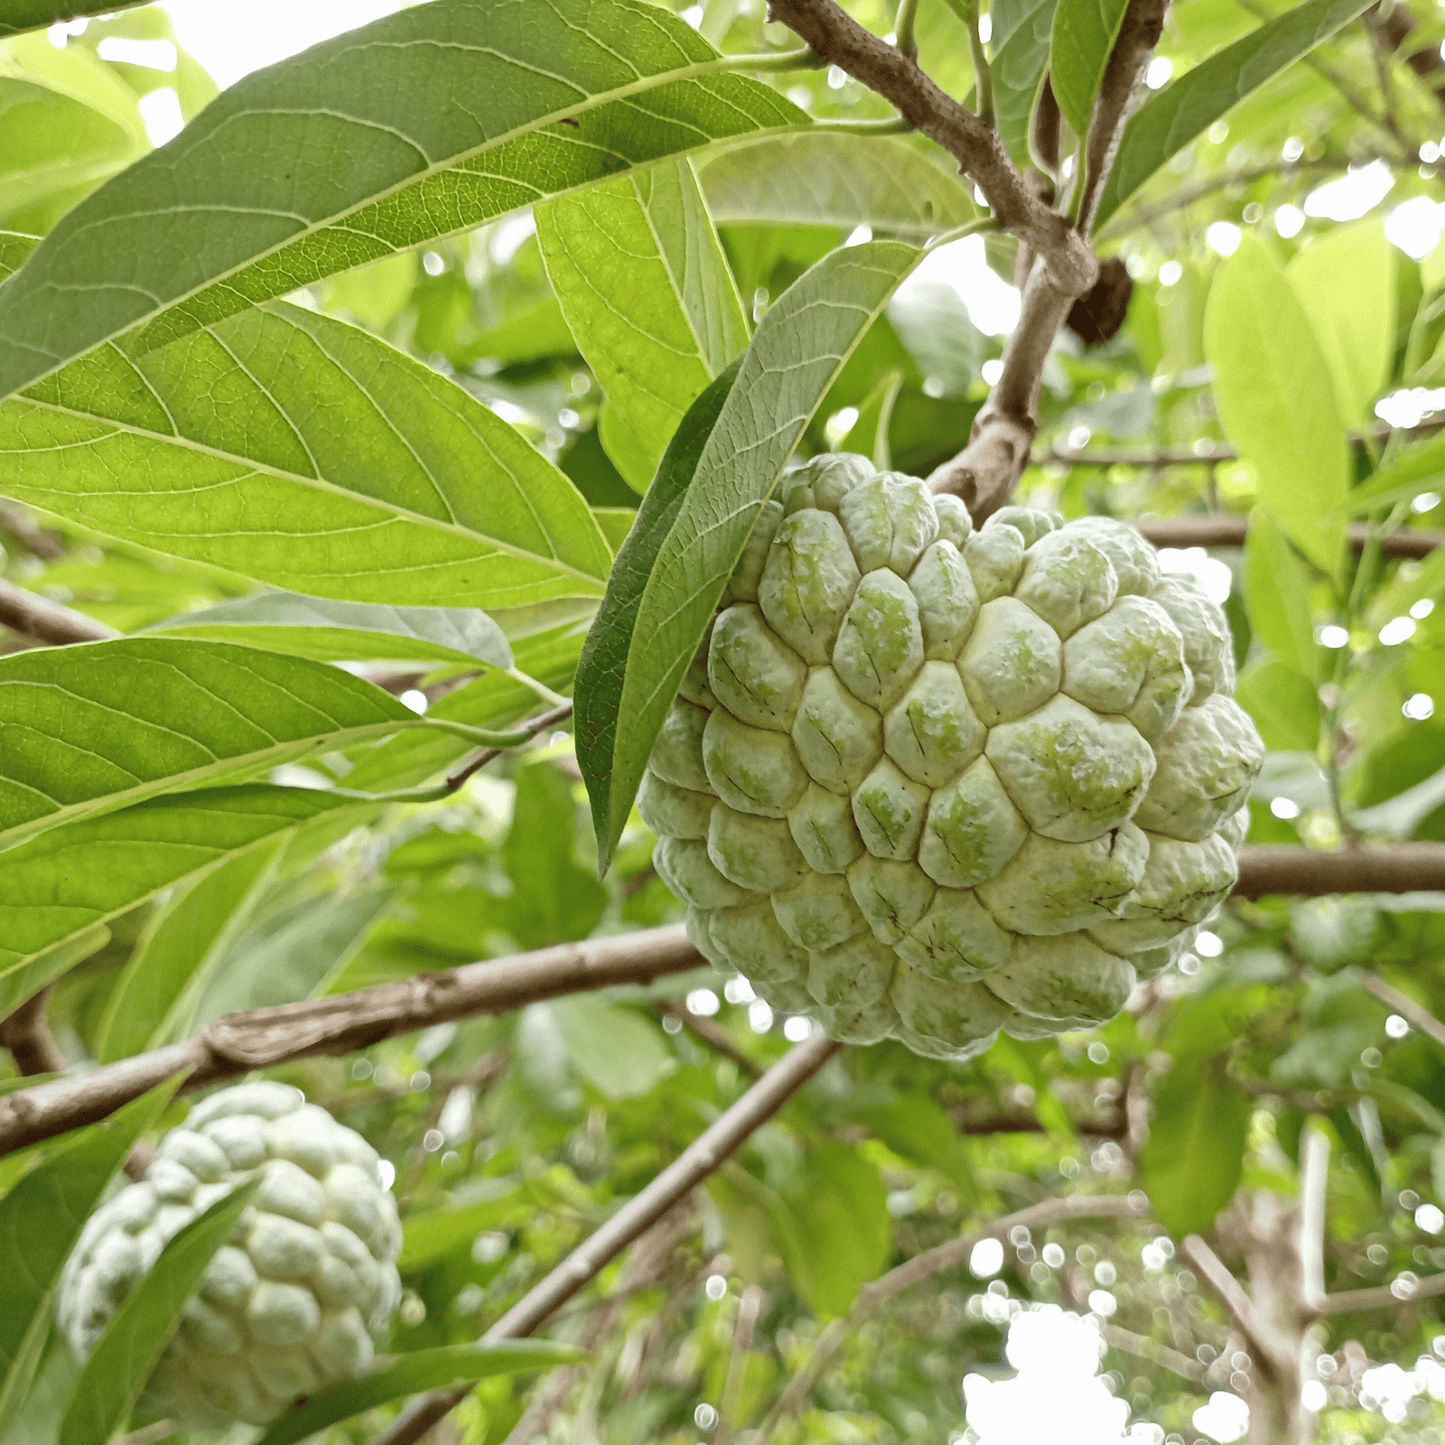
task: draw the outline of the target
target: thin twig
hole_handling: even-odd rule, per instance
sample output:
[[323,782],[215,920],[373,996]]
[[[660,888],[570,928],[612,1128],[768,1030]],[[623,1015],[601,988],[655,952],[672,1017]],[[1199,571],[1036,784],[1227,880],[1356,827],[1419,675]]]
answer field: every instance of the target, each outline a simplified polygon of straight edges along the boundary
[[[1184,517],[1165,520],[1135,519],[1133,524],[1150,542],[1159,547],[1236,547],[1245,545],[1248,518],[1224,514]],[[1445,532],[1400,529],[1379,540],[1381,553],[1397,557],[1422,558],[1429,555],[1445,541]],[[1363,525],[1351,525],[1347,530],[1347,539],[1355,550],[1362,551],[1368,542],[1368,528]]]
[[656,1011],[660,1016],[675,1018],[709,1047],[732,1061],[748,1078],[755,1079],[761,1077],[763,1070],[734,1044],[723,1029],[710,1019],[693,1014],[689,1009],[670,1000],[657,1002]]
[[1103,1339],[1109,1347],[1118,1349],[1160,1366],[1196,1384],[1204,1382],[1206,1367],[1195,1358],[1162,1344],[1148,1336],[1142,1336],[1117,1325],[1105,1324],[1102,1331]]
[[1013,1227],[1044,1228],[1083,1218],[1128,1218],[1145,1216],[1148,1208],[1131,1195],[1052,1198],[992,1222],[980,1232],[950,1241],[915,1256],[863,1288],[846,1316],[834,1320],[824,1329],[807,1360],[782,1393],[757,1433],[757,1445],[765,1445],[784,1421],[803,1407],[812,1391],[850,1334],[856,1331],[866,1319],[904,1289],[964,1264],[977,1244],[983,1239],[1004,1237]]
[[1191,1264],[1203,1282],[1219,1301],[1232,1320],[1262,1361],[1275,1361],[1289,1356],[1288,1347],[1268,1321],[1261,1318],[1247,1292],[1205,1240],[1200,1235],[1190,1234],[1185,1237],[1180,1246],[1180,1252]]
[[37,526],[19,508],[0,502],[0,529],[8,533],[18,541],[34,556],[49,561],[57,560],[65,555],[65,550],[55,535]]
[[1301,1146],[1299,1232],[1299,1251],[1301,1263],[1301,1299],[1306,1309],[1317,1309],[1325,1298],[1323,1246],[1327,1207],[1328,1170],[1330,1154],[1330,1139],[1320,1130],[1312,1126],[1306,1129]]
[[[446,779],[446,787],[452,791],[459,788],[478,770],[501,755],[506,749],[488,747],[480,749]],[[559,723],[566,721],[572,716],[573,705],[572,701],[566,701],[547,712],[518,724],[517,731],[529,732],[534,736]]]
[[0,579],[0,624],[33,641],[56,646],[108,640],[120,635],[112,629],[72,609]]
[[[795,1046],[667,1167],[483,1334],[483,1344],[528,1337],[541,1327],[556,1309],[592,1280],[612,1259],[713,1172],[840,1050],[840,1046],[815,1029],[808,1039]],[[439,1392],[419,1400],[384,1432],[374,1445],[412,1445],[469,1393],[469,1388]]]
[[47,985],[0,1022],[0,1044],[10,1052],[17,1071],[23,1076],[63,1073],[67,1061],[57,1044],[46,1019],[46,1008],[52,985]]
[[751,1284],[743,1290],[737,1312],[728,1367],[718,1405],[718,1418],[713,1437],[713,1445],[727,1445],[736,1422],[745,1378],[747,1360],[757,1322],[763,1306],[763,1294],[759,1286]]
[[1316,1312],[1321,1316],[1371,1310],[1404,1308],[1420,1301],[1445,1295],[1445,1272],[1428,1276],[1420,1281],[1404,1295],[1397,1295],[1391,1287],[1379,1287],[1340,1292],[1325,1296]]
[[1361,986],[1440,1047],[1445,1048],[1445,1026],[1428,1010],[1375,975],[1361,972],[1359,979]]

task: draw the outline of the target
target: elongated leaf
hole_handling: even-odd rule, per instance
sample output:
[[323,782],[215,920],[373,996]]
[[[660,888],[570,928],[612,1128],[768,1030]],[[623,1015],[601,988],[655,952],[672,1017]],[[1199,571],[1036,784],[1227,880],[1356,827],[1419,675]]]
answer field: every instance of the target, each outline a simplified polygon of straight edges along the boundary
[[1288,663],[1273,657],[1265,657],[1248,667],[1239,677],[1236,692],[1237,699],[1255,721],[1268,749],[1311,752],[1319,745],[1321,714],[1317,685]]
[[1091,115],[1109,56],[1127,8],[1127,0],[1059,0],[1053,21],[1050,54],[1050,75],[1052,88],[1062,114],[1077,136],[1087,135]]
[[618,742],[608,782],[608,834],[600,838],[600,856],[606,860],[628,814],[655,738],[749,535],[809,420],[859,341],[922,253],[899,242],[873,242],[832,252],[803,275],[766,314],[705,443],[674,522],[658,549],[639,603],[627,656],[615,735]]
[[1259,499],[1302,552],[1327,574],[1337,576],[1343,559],[1343,522],[1326,520],[1340,513],[1349,485],[1349,461],[1345,434],[1331,379],[1313,328],[1269,249],[1247,233],[1237,251],[1221,264],[1211,289],[1204,324],[1205,353],[1213,368],[1214,397],[1226,432],[1257,471]]
[[340,1382],[314,1393],[285,1416],[264,1435],[257,1445],[291,1445],[326,1427],[393,1400],[421,1392],[453,1386],[499,1375],[537,1372],[590,1358],[586,1351],[565,1344],[543,1340],[445,1346],[411,1352],[357,1380]]
[[1296,295],[1313,326],[1334,383],[1340,414],[1348,426],[1366,424],[1373,418],[1373,403],[1387,384],[1393,359],[1396,327],[1396,249],[1386,238],[1382,222],[1370,220],[1332,230],[1315,240],[1292,258],[1285,271]]
[[1168,1075],[1157,1093],[1149,1137],[1140,1152],[1138,1171],[1141,1184],[1162,1223],[1176,1238],[1210,1229],[1218,1212],[1230,1202],[1241,1175],[1250,1111],[1249,1101],[1217,1074],[1179,1064]]
[[576,754],[587,788],[600,853],[599,868],[605,873],[614,841],[619,837],[631,805],[630,796],[615,816],[612,780],[620,704],[638,607],[660,550],[677,517],[686,488],[691,484],[700,458],[737,377],[738,367],[730,367],[698,397],[677,429],[660,464],[656,480],[644,497],[635,523],[618,554],[607,592],[577,662],[574,728]]
[[1342,28],[1367,8],[1367,0],[1306,0],[1302,4],[1264,24],[1203,62],[1144,103],[1128,122],[1094,222],[1097,229],[1163,165],[1236,104]]
[[50,1305],[63,1266],[87,1218],[140,1135],[154,1124],[179,1085],[178,1078],[162,1084],[62,1144],[0,1199],[0,1268],[3,1272],[5,1307],[0,1313],[0,1438],[9,1439],[7,1427],[30,1388],[50,1323]]
[[641,446],[641,470],[620,469],[639,492],[649,484],[669,440],[693,400],[748,344],[748,326],[737,290],[688,160],[637,173],[535,209],[538,239],[551,283],[581,352],[597,376],[617,417]]
[[247,77],[215,100],[169,145],[134,165],[71,211],[47,238],[23,276],[0,295],[0,396],[18,390],[104,342],[144,327],[133,348],[141,352],[295,287],[643,164],[687,152],[718,137],[804,123],[806,116],[777,92],[746,77],[719,73],[718,55],[686,22],[643,0],[534,0],[522,9],[490,0],[434,0],[377,21]]
[[699,176],[709,211],[717,223],[755,223],[785,225],[830,225],[849,230],[859,225],[920,240],[969,222],[978,213],[961,181],[930,162],[916,146],[896,137],[803,133],[734,145],[712,158],[699,159]]
[[1008,0],[1007,4],[995,7],[992,43],[992,73],[997,127],[1007,149],[1018,165],[1029,163],[1029,135],[1032,112],[1048,62],[1056,0]]
[[0,659],[0,844],[9,847],[44,830],[135,803],[162,792],[192,789],[271,767],[315,749],[389,735],[425,721],[379,688],[323,664],[228,644],[156,638],[124,638],[60,649],[36,649]]
[[182,1309],[195,1290],[210,1259],[234,1232],[241,1214],[262,1181],[256,1178],[235,1188],[172,1236],[153,1266],[121,1306],[82,1369],[61,1426],[60,1445],[104,1445],[112,1432],[127,1419],[150,1373],[179,1322]]
[[869,456],[876,468],[886,471],[892,467],[888,432],[894,406],[902,384],[902,374],[896,370],[885,373],[859,407],[857,419],[839,445],[838,450]]
[[289,593],[265,593],[170,618],[147,630],[192,638],[229,641],[324,661],[359,661],[481,663],[504,670],[512,665],[512,652],[501,630],[488,614],[475,609],[394,607],[331,601]]
[[246,311],[134,361],[110,345],[0,406],[0,454],[7,494],[91,531],[284,588],[337,599],[403,606],[513,606],[601,593],[611,555],[580,492],[510,426],[452,382],[357,328],[280,303]]
[[478,1235],[531,1212],[532,1203],[515,1181],[491,1178],[468,1183],[467,1190],[485,1191],[483,1197],[468,1197],[465,1201],[432,1210],[408,1213],[403,1225],[403,1245],[397,1264],[402,1275],[421,1271],[465,1245],[470,1246]]
[[1439,491],[1445,474],[1445,435],[1436,435],[1405,450],[1391,463],[1378,471],[1367,484],[1351,492],[1348,498],[1348,513],[1356,515],[1393,506],[1398,502],[1407,501],[1426,491]]
[[58,22],[70,20],[78,16],[108,14],[148,3],[150,0],[106,0],[102,3],[76,3],[72,0],[9,0],[0,23],[0,37],[15,35],[31,29],[42,29]]
[[658,1027],[635,1012],[590,996],[580,995],[557,1000],[549,1006],[567,1048],[568,1058],[576,1072],[608,1099],[635,1098],[650,1091],[675,1067],[675,1059]]
[[196,992],[224,955],[226,947],[246,927],[258,894],[265,889],[279,849],[262,846],[225,861],[180,889],[154,917],[112,991],[94,1047],[100,1063],[112,1062],[179,1039],[189,1033]]
[[358,822],[375,803],[313,790],[251,785],[154,798],[106,816],[82,819],[30,838],[5,853],[0,875],[0,975],[9,971],[235,853],[281,838],[332,811],[351,810]]
[[1310,580],[1298,557],[1265,508],[1257,508],[1251,518],[1244,551],[1244,580],[1245,600],[1252,632],[1280,659],[1307,678],[1319,680],[1319,649],[1315,640],[1309,593]]
[[111,930],[99,923],[32,958],[22,966],[0,975],[0,1019],[6,1016],[53,981],[106,946],[111,938]]

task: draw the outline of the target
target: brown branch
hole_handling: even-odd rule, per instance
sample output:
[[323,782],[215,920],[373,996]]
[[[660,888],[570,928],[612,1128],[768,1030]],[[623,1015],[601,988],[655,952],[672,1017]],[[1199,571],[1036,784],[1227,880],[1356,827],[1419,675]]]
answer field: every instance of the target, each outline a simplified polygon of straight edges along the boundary
[[34,556],[49,561],[57,560],[65,555],[65,549],[55,535],[37,526],[19,508],[0,502],[0,529],[10,534]]
[[1209,1290],[1219,1301],[1262,1362],[1271,1362],[1287,1358],[1290,1350],[1276,1330],[1260,1316],[1247,1292],[1204,1239],[1197,1234],[1186,1235],[1180,1246],[1180,1252],[1188,1260]]
[[1445,1026],[1430,1011],[1373,974],[1363,973],[1358,976],[1361,986],[1423,1034],[1439,1046],[1445,1049]]
[[1325,1296],[1315,1313],[1327,1315],[1379,1309],[1402,1308],[1426,1299],[1445,1295],[1445,1272],[1428,1276],[1418,1282],[1410,1293],[1404,1297],[1394,1294],[1390,1287],[1367,1288],[1336,1293]]
[[[842,1047],[815,1029],[808,1039],[793,1048],[689,1146],[684,1152],[577,1248],[482,1335],[483,1344],[528,1337],[541,1327],[556,1309],[592,1280],[612,1259],[661,1218],[704,1179],[714,1172],[751,1134],[775,1114]],[[469,1393],[469,1388],[434,1393],[419,1400],[379,1437],[374,1445],[412,1445]]]
[[1207,1368],[1195,1358],[1162,1344],[1148,1336],[1142,1336],[1117,1325],[1105,1324],[1101,1333],[1106,1345],[1159,1365],[1177,1375],[1199,1385],[1205,1380]]
[[76,611],[0,579],[0,624],[33,641],[54,645],[67,645],[111,639],[119,635],[112,629]]
[[707,1046],[731,1060],[748,1078],[755,1079],[761,1077],[763,1070],[737,1047],[722,1028],[711,1020],[694,1014],[684,1006],[664,999],[655,1006],[659,1016],[675,1018]]
[[1287,845],[1246,845],[1240,852],[1239,877],[1234,893],[1252,899],[1275,894],[1319,896],[1335,893],[1445,891],[1445,843],[1405,842],[1386,846],[1367,845],[1328,852]]
[[558,946],[386,984],[350,993],[231,1015],[215,1021],[190,1040],[0,1097],[0,1155],[104,1117],[162,1081],[189,1069],[186,1089],[203,1087],[247,1072],[318,1055],[342,1055],[406,1032],[481,1014],[508,1012],[535,1001],[622,984],[637,984],[707,965],[679,925]]
[[952,1240],[915,1256],[861,1289],[848,1314],[833,1321],[824,1329],[807,1360],[781,1394],[757,1434],[757,1445],[765,1445],[785,1420],[800,1410],[844,1342],[866,1319],[904,1289],[964,1264],[977,1243],[986,1238],[1004,1238],[1013,1227],[1044,1228],[1082,1218],[1137,1218],[1148,1211],[1131,1196],[1074,1196],[1048,1199],[996,1220],[975,1234]]
[[[1365,11],[1362,20],[1391,52],[1399,52],[1415,32],[1415,24],[1402,0],[1395,0],[1395,3],[1377,4]],[[1423,48],[1415,49],[1399,57],[1440,99],[1445,87],[1445,64],[1437,45],[1428,44]]]
[[[1166,520],[1136,519],[1132,524],[1157,547],[1234,547],[1244,545],[1248,518],[1217,513],[1211,516],[1186,517]],[[1382,538],[1381,551],[1387,555],[1419,559],[1427,556],[1445,541],[1445,532],[1401,529]],[[1347,529],[1348,539],[1356,551],[1364,549],[1368,538],[1368,527],[1355,524]],[[1210,458],[1192,458],[1198,462]]]
[[[479,769],[497,758],[508,749],[488,747],[480,749],[446,779],[447,788],[457,790]],[[546,712],[519,724],[517,730],[529,732],[533,737],[549,728],[570,718],[573,712],[573,702],[567,701]]]
[[984,195],[997,222],[1038,252],[1056,285],[1074,297],[1092,286],[1097,265],[1085,239],[1028,187],[993,127],[944,92],[902,51],[868,31],[831,0],[770,0],[770,19],[788,25],[822,61],[837,67],[892,103],[909,124],[947,150]]
[[728,1367],[719,1399],[718,1414],[712,1445],[726,1445],[732,1435],[742,1397],[748,1353],[751,1349],[754,1333],[763,1305],[763,1294],[759,1286],[750,1283],[743,1291],[737,1312]]
[[57,1044],[46,1020],[45,1011],[51,988],[47,985],[0,1022],[0,1044],[10,1052],[17,1071],[23,1076],[63,1073],[67,1063]]

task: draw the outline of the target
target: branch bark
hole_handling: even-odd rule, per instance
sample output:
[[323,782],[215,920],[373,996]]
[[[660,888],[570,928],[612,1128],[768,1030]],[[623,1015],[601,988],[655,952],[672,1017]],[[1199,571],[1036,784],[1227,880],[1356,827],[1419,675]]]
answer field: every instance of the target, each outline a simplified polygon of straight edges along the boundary
[[0,579],[0,624],[33,641],[53,645],[69,645],[86,642],[109,640],[119,635],[112,629],[76,611]]
[[1372,974],[1364,973],[1359,976],[1360,985],[1389,1008],[1400,1015],[1412,1026],[1439,1046],[1445,1049],[1445,1026],[1427,1009]]
[[965,1263],[977,1243],[984,1239],[1005,1237],[1013,1227],[1044,1228],[1084,1218],[1136,1218],[1147,1214],[1147,1207],[1132,1196],[1074,1196],[1050,1199],[998,1219],[977,1233],[950,1241],[915,1256],[863,1288],[846,1316],[834,1320],[824,1329],[806,1362],[785,1388],[757,1433],[757,1445],[766,1445],[781,1424],[803,1407],[816,1384],[846,1340],[864,1321],[901,1291]]
[[66,1061],[55,1040],[46,1020],[45,1011],[51,989],[49,984],[0,1021],[0,1044],[10,1052],[17,1071],[24,1076],[64,1072]]
[[1274,1361],[1288,1353],[1287,1345],[1258,1313],[1243,1287],[1201,1236],[1189,1235],[1181,1242],[1180,1251],[1193,1267],[1201,1279],[1223,1306],[1236,1327],[1249,1343],[1261,1361]]
[[[1234,547],[1244,545],[1247,531],[1247,517],[1217,514],[1212,516],[1187,517],[1165,520],[1137,519],[1132,523],[1147,540],[1159,547]],[[1383,538],[1380,549],[1385,555],[1424,559],[1445,541],[1445,532],[1401,529]],[[1368,528],[1361,524],[1349,527],[1346,535],[1355,550],[1362,550],[1368,538]],[[1224,454],[1219,453],[1210,458],[1190,457],[1194,461],[1219,460]]]
[[[482,1343],[529,1337],[622,1251],[722,1164],[751,1134],[772,1116],[842,1048],[815,1029],[809,1038],[795,1046],[667,1167],[483,1334]],[[409,1409],[376,1441],[374,1445],[412,1445],[469,1393],[469,1388],[426,1395]]]
[[1249,899],[1275,894],[1315,896],[1337,893],[1368,892],[1403,893],[1419,891],[1445,891],[1445,843],[1406,842],[1387,846],[1366,845],[1329,852],[1284,845],[1247,845],[1241,850],[1239,880],[1233,892]]

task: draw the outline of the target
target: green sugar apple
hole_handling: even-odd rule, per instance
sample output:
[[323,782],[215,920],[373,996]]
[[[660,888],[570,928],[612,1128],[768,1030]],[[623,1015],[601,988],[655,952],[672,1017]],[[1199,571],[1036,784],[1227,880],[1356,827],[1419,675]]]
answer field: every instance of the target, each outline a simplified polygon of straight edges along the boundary
[[1127,524],[1095,518],[1065,524],[1048,512],[1007,506],[975,531],[962,502],[851,455],[827,455],[792,472],[760,516],[701,651],[663,725],[637,800],[657,838],[656,870],[689,908],[689,932],[706,958],[743,974],[773,1008],[814,1016],[835,1039],[864,1043],[892,1036],[926,1056],[962,1061],[985,1050],[1001,1030],[1028,1039],[1105,1022],[1121,1009],[1135,984],[1174,962],[1234,883],[1249,791],[1264,756],[1255,726],[1231,697],[1235,669],[1224,615],[1193,581],[1161,573],[1154,549]]
[[164,1136],[144,1179],[121,1190],[90,1217],[62,1274],[57,1305],[58,1327],[80,1359],[87,1358],[120,1306],[173,1235],[238,1183],[260,1176],[262,1181],[231,1240],[215,1254],[147,1386],[142,1408],[198,1429],[271,1422],[296,1397],[365,1371],[373,1358],[373,1335],[390,1322],[402,1292],[395,1263],[402,1239],[397,1209],[381,1180],[378,1155],[364,1139],[287,1085],[257,1081],[220,1091],[193,1108],[185,1124]]

